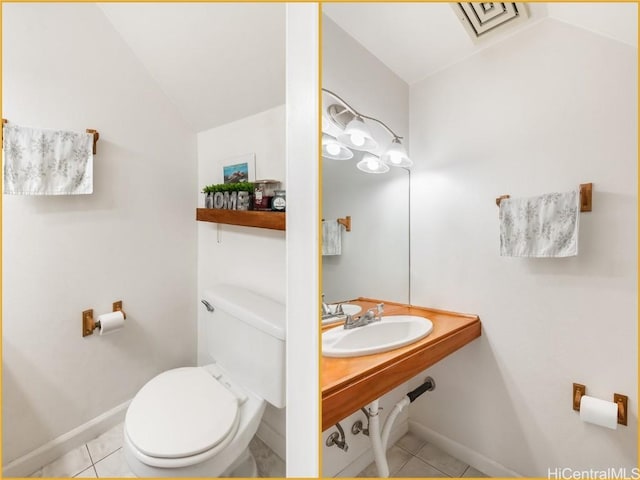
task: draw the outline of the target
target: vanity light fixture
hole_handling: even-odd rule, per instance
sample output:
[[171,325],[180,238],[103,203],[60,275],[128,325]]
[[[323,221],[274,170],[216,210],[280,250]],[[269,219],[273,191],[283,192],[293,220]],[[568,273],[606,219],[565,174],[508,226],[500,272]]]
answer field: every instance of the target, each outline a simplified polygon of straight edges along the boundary
[[[366,152],[361,161],[357,163],[357,168],[368,173],[384,173],[390,170],[389,166],[408,168],[414,165],[401,142],[402,138],[394,132],[384,123],[376,118],[365,115],[357,111],[335,93],[322,87],[323,92],[334,98],[338,103],[329,105],[325,110],[326,116],[330,123],[340,131],[336,138],[323,132],[322,143],[322,151],[324,157],[335,160],[346,160],[353,157],[353,150]],[[386,130],[392,138],[390,144],[379,158],[372,152],[378,148],[378,144],[365,120],[376,122]],[[348,151],[352,154],[348,158],[344,150]]]
[[347,160],[352,159],[354,155],[352,151],[341,143],[336,138],[329,135],[323,133],[322,138],[322,156],[334,160]]

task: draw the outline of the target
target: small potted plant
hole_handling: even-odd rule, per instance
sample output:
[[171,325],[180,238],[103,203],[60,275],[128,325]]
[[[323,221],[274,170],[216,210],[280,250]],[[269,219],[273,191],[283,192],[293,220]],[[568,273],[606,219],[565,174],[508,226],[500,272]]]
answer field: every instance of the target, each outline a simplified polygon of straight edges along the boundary
[[254,184],[249,182],[239,182],[241,183],[218,184],[204,187],[203,192],[207,195],[205,203],[207,208],[239,210],[250,210],[251,206],[251,200],[254,190]]

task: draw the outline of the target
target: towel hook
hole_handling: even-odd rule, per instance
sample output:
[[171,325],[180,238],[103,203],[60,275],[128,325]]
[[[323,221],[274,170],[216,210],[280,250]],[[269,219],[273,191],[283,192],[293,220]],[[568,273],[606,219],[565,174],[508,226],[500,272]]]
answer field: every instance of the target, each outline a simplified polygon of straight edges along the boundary
[[[586,183],[584,184],[580,184],[579,188],[580,194],[580,212],[592,212],[592,201],[593,183]],[[502,200],[510,198],[510,195],[502,195],[496,198],[496,205],[499,206]]]
[[346,231],[349,232],[351,231],[351,217],[349,216],[344,217],[346,218],[338,218],[337,221],[339,224],[344,226]]
[[95,155],[97,152],[97,142],[100,136],[98,131],[94,129],[86,129],[86,133],[92,134],[93,136],[93,149],[92,153]]
[[[93,136],[93,149],[92,153],[95,155],[97,152],[97,141],[99,140],[100,136],[99,132],[95,129],[86,129],[86,133],[92,134]],[[4,118],[2,118],[2,125],[4,128],[4,125],[8,124],[8,120]],[[2,135],[2,141],[3,139],[3,133]]]
[[593,183],[587,183],[585,184],[580,184],[580,212],[592,212],[592,197]]
[[496,205],[499,206],[500,206],[500,204],[503,199],[507,199],[510,198],[510,195],[502,195],[496,198]]

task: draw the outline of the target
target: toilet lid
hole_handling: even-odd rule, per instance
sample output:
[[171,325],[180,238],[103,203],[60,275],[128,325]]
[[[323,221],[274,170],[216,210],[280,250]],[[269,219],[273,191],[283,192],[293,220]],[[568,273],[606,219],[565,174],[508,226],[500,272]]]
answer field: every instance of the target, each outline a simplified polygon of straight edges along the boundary
[[131,402],[126,415],[125,423],[127,435],[135,447],[145,454],[153,457],[172,458],[184,457],[197,454],[213,448],[234,431],[238,414],[238,400],[234,395],[202,368],[191,367],[174,369],[162,373],[145,384]]

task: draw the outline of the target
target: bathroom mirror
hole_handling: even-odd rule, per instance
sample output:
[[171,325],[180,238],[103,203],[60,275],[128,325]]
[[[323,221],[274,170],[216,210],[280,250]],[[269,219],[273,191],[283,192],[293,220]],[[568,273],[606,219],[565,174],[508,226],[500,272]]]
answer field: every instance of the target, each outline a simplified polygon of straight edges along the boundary
[[[354,157],[348,160],[322,159],[322,217],[328,221],[351,216],[351,232],[341,227],[341,255],[322,257],[322,285],[326,303],[332,303],[362,297],[405,303],[409,303],[409,170],[391,166],[388,172],[379,174],[365,173],[356,167],[363,155],[362,151],[354,150]],[[402,143],[407,147],[409,118],[408,109],[409,87],[352,37],[325,15],[323,19],[322,87],[336,94],[359,112],[379,119],[403,137]],[[336,103],[336,98],[324,92],[322,96],[323,110],[323,132],[337,136],[340,132],[328,111],[329,106]],[[366,121],[379,146],[373,153],[380,155],[394,138],[377,123]]]
[[328,303],[363,297],[408,303],[409,257],[409,171],[401,168],[393,169],[384,174],[367,174],[356,169],[357,155],[351,161],[337,161],[323,158],[323,218],[332,220],[350,215],[351,219],[351,232],[341,227],[342,254],[333,256],[323,256],[322,262],[323,274],[323,289]]

